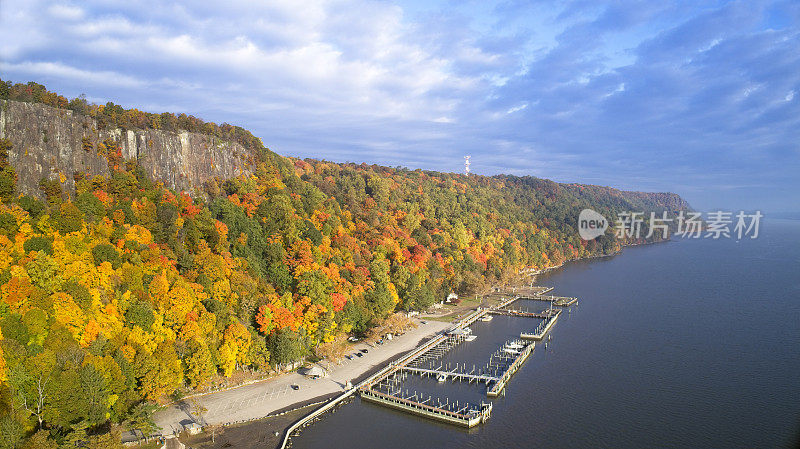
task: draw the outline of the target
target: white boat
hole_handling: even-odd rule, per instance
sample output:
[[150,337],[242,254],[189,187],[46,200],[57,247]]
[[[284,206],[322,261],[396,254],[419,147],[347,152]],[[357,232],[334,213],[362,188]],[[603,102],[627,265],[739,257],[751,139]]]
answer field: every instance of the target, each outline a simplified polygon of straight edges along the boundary
[[445,382],[447,379],[447,375],[443,374],[439,374],[437,377],[437,381],[441,383]]
[[505,345],[506,348],[515,349],[520,349],[524,347],[525,346],[519,343],[513,342],[511,343],[507,343],[509,344]]
[[491,321],[493,318],[493,316],[489,314],[485,314],[480,320],[480,321],[487,322]]
[[519,351],[511,348],[506,347],[502,349],[504,350],[503,351],[507,353],[514,354],[516,354],[515,355],[520,353]]
[[469,335],[465,337],[465,340],[468,342],[473,341],[478,337],[475,335]]

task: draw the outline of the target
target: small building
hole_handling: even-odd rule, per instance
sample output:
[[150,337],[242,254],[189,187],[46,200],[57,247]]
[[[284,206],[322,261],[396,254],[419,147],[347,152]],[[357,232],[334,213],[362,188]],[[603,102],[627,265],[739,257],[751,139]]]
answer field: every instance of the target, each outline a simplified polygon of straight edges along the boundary
[[202,430],[202,427],[197,423],[194,422],[189,424],[185,427],[187,432],[191,435],[195,435],[199,434]]
[[454,327],[446,331],[447,335],[454,336],[466,336],[470,334],[472,329],[468,328]]
[[310,378],[315,379],[317,379],[325,376],[325,372],[321,367],[314,365],[306,370],[305,375]]

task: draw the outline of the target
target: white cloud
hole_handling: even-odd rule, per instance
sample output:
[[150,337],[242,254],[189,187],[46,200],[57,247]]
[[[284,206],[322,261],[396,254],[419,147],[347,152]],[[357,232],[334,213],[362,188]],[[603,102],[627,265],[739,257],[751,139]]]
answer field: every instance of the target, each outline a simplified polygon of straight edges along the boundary
[[84,11],[79,7],[73,5],[65,4],[54,4],[47,9],[51,16],[58,19],[67,20],[78,20],[84,17]]
[[[746,178],[777,156],[785,169],[797,168],[798,104],[794,99],[798,84],[797,27],[766,31],[760,6],[744,2],[716,6],[661,2],[626,2],[609,6],[586,2],[480,4],[444,1],[407,5],[369,0],[262,1],[233,0],[224,4],[186,0],[176,2],[88,0],[72,3],[37,0],[3,0],[0,6],[0,67],[3,79],[40,82],[69,96],[85,93],[90,97],[159,112],[166,110],[191,113],[210,120],[232,122],[252,130],[270,146],[283,154],[385,163],[458,171],[462,151],[473,155],[475,171],[530,173],[566,180],[612,183],[624,175],[640,181],[642,173],[654,173],[642,188],[669,188],[668,178],[678,186],[688,183],[683,165],[697,158]],[[520,156],[515,150],[536,147],[537,160]],[[600,151],[604,158],[582,157]]]
[[0,68],[5,72],[23,73],[28,75],[32,79],[43,77],[55,77],[88,83],[95,83],[117,87],[132,88],[142,88],[147,86],[146,82],[130,76],[111,71],[94,71],[81,69],[59,63],[45,62],[33,62],[11,63],[0,62]]
[[509,114],[511,114],[515,112],[520,111],[528,107],[528,103],[523,103],[523,104],[509,108],[506,113]]

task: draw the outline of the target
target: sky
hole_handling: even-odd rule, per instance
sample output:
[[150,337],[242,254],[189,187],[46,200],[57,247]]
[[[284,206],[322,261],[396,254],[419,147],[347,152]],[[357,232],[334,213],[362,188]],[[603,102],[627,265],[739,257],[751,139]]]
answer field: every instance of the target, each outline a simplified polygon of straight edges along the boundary
[[35,81],[71,98],[82,94],[95,103],[113,102],[151,112],[184,112],[217,123],[228,122],[249,129],[274,151],[289,156],[459,172],[469,154],[473,173],[529,175],[566,182],[606,185],[628,190],[676,192],[700,210],[800,212],[800,4],[792,1],[553,1],[369,1],[365,0],[228,2],[99,0],[56,2],[33,0],[0,0],[0,78],[17,82]]

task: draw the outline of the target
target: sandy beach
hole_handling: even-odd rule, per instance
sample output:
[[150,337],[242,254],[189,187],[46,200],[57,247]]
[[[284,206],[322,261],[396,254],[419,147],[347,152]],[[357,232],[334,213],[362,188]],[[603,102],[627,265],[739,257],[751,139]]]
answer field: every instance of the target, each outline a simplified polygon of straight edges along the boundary
[[[207,394],[196,398],[199,403],[207,409],[204,418],[208,425],[222,425],[264,417],[278,411],[334,393],[341,392],[348,381],[355,382],[357,378],[395,358],[399,355],[416,347],[420,342],[451,326],[448,322],[428,321],[424,324],[416,320],[417,327],[381,345],[358,343],[352,345],[349,355],[366,348],[369,351],[361,357],[353,357],[352,361],[345,358],[338,364],[327,365],[324,361],[320,366],[327,369],[328,374],[322,378],[314,380],[295,372],[231,389]],[[195,421],[190,411],[187,400],[169,406],[155,413],[155,421],[165,435],[182,430],[185,425]],[[291,385],[297,385],[300,389],[294,390]]]

